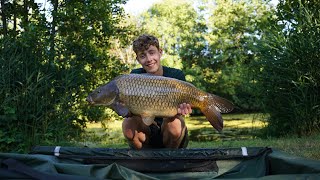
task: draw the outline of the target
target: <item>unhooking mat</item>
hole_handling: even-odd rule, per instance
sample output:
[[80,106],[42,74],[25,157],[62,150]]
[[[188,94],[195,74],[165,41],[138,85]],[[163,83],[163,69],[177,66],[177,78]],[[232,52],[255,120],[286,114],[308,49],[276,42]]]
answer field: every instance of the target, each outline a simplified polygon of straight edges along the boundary
[[28,154],[0,153],[0,179],[41,179],[45,180],[58,179],[65,180],[124,179],[139,179],[154,180],[163,179],[167,180],[182,179],[320,179],[320,161],[313,160],[292,156],[282,152],[266,147],[216,148],[218,149],[152,149],[139,150],[125,149],[95,148],[61,147],[59,146],[37,146]]

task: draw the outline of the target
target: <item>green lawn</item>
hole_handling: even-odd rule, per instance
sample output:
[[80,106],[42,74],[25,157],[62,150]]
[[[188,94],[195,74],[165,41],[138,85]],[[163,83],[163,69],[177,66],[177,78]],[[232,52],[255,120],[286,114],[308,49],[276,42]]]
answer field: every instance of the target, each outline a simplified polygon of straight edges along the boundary
[[[320,135],[316,135],[308,137],[303,137],[299,138],[294,136],[279,138],[274,138],[262,139],[258,137],[261,128],[267,125],[266,118],[263,114],[223,114],[224,122],[224,129],[222,133],[218,133],[203,116],[186,117],[187,128],[188,126],[190,140],[188,148],[215,148],[238,147],[246,146],[247,147],[269,147],[282,150],[288,153],[298,156],[314,159],[320,159]],[[122,121],[113,121],[107,123],[105,128],[102,128],[101,123],[94,123],[88,124],[87,132],[80,145],[85,145],[91,147],[125,148],[128,147],[121,131],[121,125]]]

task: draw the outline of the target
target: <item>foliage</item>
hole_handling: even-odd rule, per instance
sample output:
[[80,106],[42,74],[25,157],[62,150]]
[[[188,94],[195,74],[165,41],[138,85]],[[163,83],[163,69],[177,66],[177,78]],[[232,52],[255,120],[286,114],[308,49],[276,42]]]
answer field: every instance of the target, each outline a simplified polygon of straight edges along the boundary
[[[126,71],[126,67],[115,58],[109,55],[107,51],[110,46],[110,39],[119,31],[116,25],[121,19],[122,10],[116,5],[112,5],[122,1],[102,1],[90,1],[86,2],[72,1],[67,1],[59,6],[56,16],[56,18],[62,21],[56,23],[58,31],[55,39],[56,45],[54,48],[55,53],[59,52],[52,63],[54,68],[61,73],[60,79],[55,86],[63,88],[57,90],[57,94],[66,93],[65,102],[61,103],[67,107],[60,106],[63,110],[67,109],[71,111],[64,114],[59,114],[64,117],[69,116],[73,119],[77,118],[77,122],[83,127],[87,119],[92,120],[99,120],[95,114],[94,118],[89,116],[94,114],[88,110],[85,102],[85,98],[92,89],[108,81],[119,74],[119,72]],[[91,109],[97,114],[99,111],[99,107]],[[100,119],[106,117],[101,115],[103,108],[100,108]],[[70,84],[64,85],[58,83],[70,82]]]
[[320,37],[319,21],[320,15],[319,11],[320,5],[317,1],[281,1],[278,7],[278,19],[270,28],[266,30],[267,35],[261,48],[262,58],[260,62],[261,72],[259,80],[260,90],[260,96],[263,101],[265,109],[270,115],[269,126],[266,128],[268,135],[284,135],[288,134],[309,135],[320,131],[320,100],[319,96],[320,88],[319,84],[320,80],[320,75],[319,71],[320,65],[319,61],[320,53],[320,45],[319,41]]
[[112,37],[114,38],[110,40],[110,48],[108,51],[109,54],[121,60],[121,62],[129,66],[131,69],[140,67],[140,65],[136,60],[136,55],[133,50],[132,45],[133,40],[141,34],[142,34],[142,29],[140,28],[135,16],[127,15],[126,18],[122,19],[118,26],[121,30],[118,35],[119,36]]
[[182,46],[186,44],[189,37],[193,36],[193,32],[192,29],[194,29],[196,25],[197,13],[190,2],[183,0],[165,0],[155,4],[147,11],[141,15],[140,23],[144,33],[152,34],[159,38],[161,48],[163,49],[164,54],[162,58],[163,64],[168,66],[173,67],[180,69],[182,68],[181,58],[179,56],[179,52]]
[[[52,0],[53,8],[44,13],[34,1],[2,1],[1,7],[13,7],[2,14],[1,19],[6,25],[0,35],[1,44],[0,53],[1,95],[0,116],[1,120],[0,127],[1,151],[26,151],[35,144],[52,144],[64,141],[71,141],[80,137],[82,131],[88,121],[98,121],[114,114],[106,113],[103,108],[88,108],[85,98],[92,89],[104,83],[127,69],[117,58],[109,55],[110,41],[119,31],[118,24],[122,18],[123,12],[119,5],[125,2],[120,0],[78,1],[62,1]],[[49,21],[44,16],[50,16]]]
[[0,134],[1,144],[0,148],[7,151],[11,149],[20,150],[25,148],[35,142],[39,140],[39,135],[43,133],[49,136],[50,132],[47,132],[48,123],[48,117],[46,114],[52,107],[46,102],[50,101],[50,91],[51,85],[49,82],[51,75],[42,71],[41,66],[41,51],[35,51],[39,45],[38,43],[28,45],[17,41],[8,41],[3,39],[1,43],[2,45],[0,52],[1,56],[1,88],[0,125]]
[[261,27],[262,26],[267,23],[267,18],[273,13],[273,9],[264,1],[258,0],[243,0],[239,1],[227,0],[219,0],[209,3],[208,10],[212,16],[209,16],[208,28],[210,32],[208,36],[209,42],[208,52],[209,51],[210,55],[206,62],[205,67],[211,70],[210,76],[206,79],[215,79],[215,81],[207,82],[207,90],[211,92],[216,92],[232,100],[239,107],[244,110],[260,110],[260,105],[259,100],[254,96],[255,74],[251,72],[250,67],[251,63],[256,61],[259,57],[257,44],[263,35]]

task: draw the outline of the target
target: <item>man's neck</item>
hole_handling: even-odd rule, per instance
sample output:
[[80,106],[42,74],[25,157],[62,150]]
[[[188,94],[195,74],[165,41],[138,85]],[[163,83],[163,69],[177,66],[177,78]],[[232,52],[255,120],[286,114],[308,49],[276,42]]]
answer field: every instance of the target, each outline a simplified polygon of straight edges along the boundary
[[163,76],[163,68],[160,64],[159,70],[158,68],[158,72],[157,70],[154,74],[153,72],[154,75]]

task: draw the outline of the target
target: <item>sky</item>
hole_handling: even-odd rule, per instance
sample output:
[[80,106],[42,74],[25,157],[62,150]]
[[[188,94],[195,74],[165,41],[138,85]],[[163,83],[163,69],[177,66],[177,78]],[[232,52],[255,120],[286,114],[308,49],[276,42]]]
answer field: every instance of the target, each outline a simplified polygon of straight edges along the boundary
[[144,11],[145,10],[146,10],[153,4],[158,1],[160,0],[157,0],[128,0],[124,7],[125,11],[130,14],[137,15]]

